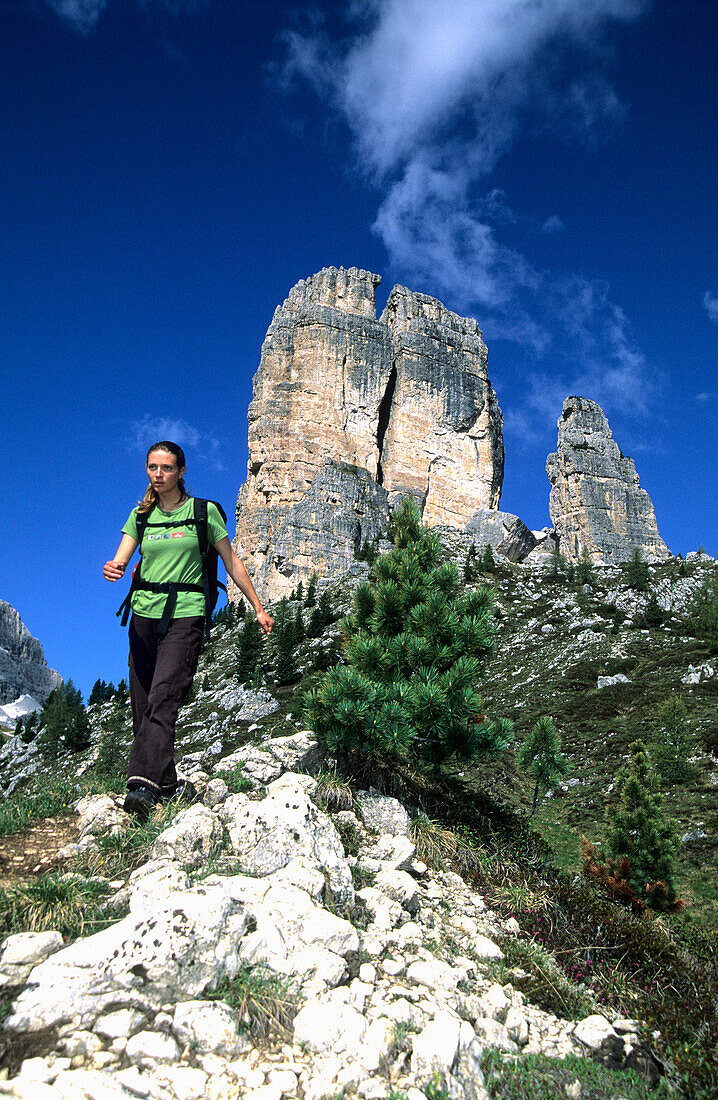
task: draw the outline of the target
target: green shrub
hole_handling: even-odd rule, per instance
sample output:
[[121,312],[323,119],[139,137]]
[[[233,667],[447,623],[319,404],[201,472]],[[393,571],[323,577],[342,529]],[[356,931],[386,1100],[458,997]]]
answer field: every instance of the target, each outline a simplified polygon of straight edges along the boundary
[[587,550],[584,549],[581,555],[580,561],[576,564],[574,572],[574,580],[579,584],[588,584],[592,586],[596,586],[597,580],[593,562]]
[[129,688],[126,680],[123,677],[119,682],[114,696],[115,702],[119,705],[125,706],[129,698]]
[[329,594],[325,590],[319,598],[319,601],[313,609],[306,630],[308,638],[316,638],[320,637],[324,630],[334,620]]
[[559,547],[559,543],[555,541],[551,550],[550,563],[547,573],[548,577],[553,580],[558,580],[562,579],[567,575],[568,569],[568,564],[566,559],[561,553]]
[[491,545],[487,543],[483,551],[479,560],[479,567],[482,572],[488,573],[492,573],[496,572],[496,561],[495,561]]
[[19,737],[23,744],[29,744],[35,739],[38,734],[38,713],[34,711],[23,717],[19,717],[16,724],[15,733]]
[[115,690],[114,686],[111,682],[107,683],[102,679],[98,679],[91,690],[88,700],[88,705],[101,704],[107,702],[114,696]]
[[634,626],[641,628],[653,628],[661,626],[665,622],[666,614],[656,598],[655,594],[651,594],[643,611],[638,613],[634,618]]
[[463,578],[465,583],[470,583],[475,579],[476,573],[476,547],[474,543],[472,543],[467,553],[464,565]]
[[440,544],[436,533],[422,527],[417,505],[408,497],[392,517],[395,550],[378,558],[373,569],[377,582],[360,584],[355,591],[353,613],[344,621],[346,665],[329,671],[321,685],[306,696],[306,719],[332,753],[354,752],[368,758],[413,756],[437,767],[449,757],[468,759],[505,748],[510,741],[511,725],[504,720],[489,721],[476,687],[483,661],[494,649],[491,591],[485,588],[459,597],[459,579],[452,563],[442,563]]
[[222,772],[221,777],[226,783],[231,794],[243,793],[254,789],[255,785],[249,777],[244,774],[245,763],[240,760],[231,771]]
[[510,936],[500,942],[508,965],[524,970],[527,976],[518,980],[517,984],[528,1000],[545,1011],[565,1019],[579,1019],[596,1011],[596,1003],[587,991],[581,989],[558,965],[552,953],[540,943]]

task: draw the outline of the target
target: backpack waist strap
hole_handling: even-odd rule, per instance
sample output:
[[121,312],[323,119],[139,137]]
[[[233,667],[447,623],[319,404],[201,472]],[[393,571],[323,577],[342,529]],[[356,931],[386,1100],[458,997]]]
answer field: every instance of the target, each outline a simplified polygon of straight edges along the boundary
[[161,583],[146,581],[138,575],[139,569],[133,577],[130,591],[118,610],[117,616],[122,615],[121,624],[124,628],[127,622],[131,606],[131,599],[134,592],[138,590],[143,590],[159,594],[166,594],[167,596],[159,623],[158,630],[161,635],[165,634],[175,611],[178,592],[194,592],[205,593],[204,585],[178,582],[165,582]]

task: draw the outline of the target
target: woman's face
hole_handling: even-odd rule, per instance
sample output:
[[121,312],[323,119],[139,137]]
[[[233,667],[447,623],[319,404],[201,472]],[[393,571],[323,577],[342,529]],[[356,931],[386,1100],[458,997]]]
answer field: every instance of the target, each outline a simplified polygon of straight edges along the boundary
[[151,486],[157,492],[161,494],[170,493],[177,485],[179,478],[184,474],[184,468],[178,468],[176,456],[167,451],[160,450],[149,453],[146,469]]

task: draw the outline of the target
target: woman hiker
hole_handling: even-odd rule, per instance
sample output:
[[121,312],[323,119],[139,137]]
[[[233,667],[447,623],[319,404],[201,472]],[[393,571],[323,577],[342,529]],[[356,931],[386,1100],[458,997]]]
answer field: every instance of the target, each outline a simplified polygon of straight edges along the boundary
[[181,447],[170,441],[160,441],[148,450],[146,463],[149,485],[144,497],[122,528],[123,535],[115,556],[103,566],[104,579],[114,582],[122,578],[135,550],[141,542],[141,567],[136,568],[128,601],[133,609],[129,627],[129,677],[134,737],[130,755],[125,810],[145,820],[158,804],[175,797],[192,802],[197,794],[191,782],[177,780],[174,758],[175,723],[182,700],[192,682],[205,629],[208,593],[206,560],[201,552],[200,539],[215,549],[233,581],[250,603],[265,634],[270,634],[274,621],[263,608],[244,565],[232,551],[223,516],[214,502],[195,501],[184,489],[185,457]]

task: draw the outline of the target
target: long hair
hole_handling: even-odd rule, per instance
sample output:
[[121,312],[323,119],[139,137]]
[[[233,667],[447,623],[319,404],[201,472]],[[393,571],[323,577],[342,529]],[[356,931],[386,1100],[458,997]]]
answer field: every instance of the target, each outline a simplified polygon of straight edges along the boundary
[[[147,464],[150,454],[156,451],[164,451],[170,453],[176,458],[178,469],[184,469],[186,465],[185,455],[181,447],[173,442],[165,440],[153,444],[149,449],[146,456],[145,464]],[[143,498],[138,504],[136,513],[147,513],[151,508],[159,503],[159,497],[150,483]],[[178,481],[178,488],[181,494],[181,499],[184,500],[188,496],[185,485],[184,478],[180,477]]]

